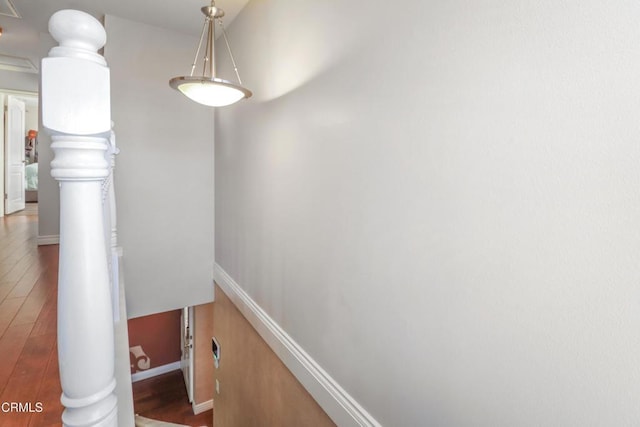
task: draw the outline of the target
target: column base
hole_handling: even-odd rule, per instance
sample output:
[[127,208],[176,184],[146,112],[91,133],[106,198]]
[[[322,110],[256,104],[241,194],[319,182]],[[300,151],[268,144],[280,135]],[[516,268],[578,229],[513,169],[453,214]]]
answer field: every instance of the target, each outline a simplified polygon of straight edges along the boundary
[[63,393],[61,401],[66,408],[63,413],[62,418],[64,427],[117,427],[117,398],[114,393],[116,383],[114,379],[101,391],[93,395],[81,398],[70,398]]

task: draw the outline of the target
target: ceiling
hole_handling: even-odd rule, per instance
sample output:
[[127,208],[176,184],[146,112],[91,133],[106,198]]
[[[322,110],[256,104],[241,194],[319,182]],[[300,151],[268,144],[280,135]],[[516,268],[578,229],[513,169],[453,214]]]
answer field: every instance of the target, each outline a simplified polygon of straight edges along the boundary
[[[75,9],[84,11],[99,19],[106,15],[111,15],[199,37],[203,22],[203,17],[200,8],[209,4],[209,0],[41,0],[0,0],[0,26],[4,30],[0,39],[0,67],[14,67],[13,71],[37,72],[40,60],[55,43],[48,33],[48,20],[53,13],[62,9]],[[249,0],[217,0],[216,5],[225,11],[224,23],[228,25]],[[4,12],[10,14],[14,9],[20,17],[5,16]],[[36,67],[30,70],[27,62],[31,62]]]

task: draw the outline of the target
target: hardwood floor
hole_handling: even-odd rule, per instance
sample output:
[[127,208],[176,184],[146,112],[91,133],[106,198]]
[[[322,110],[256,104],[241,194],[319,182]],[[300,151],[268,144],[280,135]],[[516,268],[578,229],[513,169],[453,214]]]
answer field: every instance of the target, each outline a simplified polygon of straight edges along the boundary
[[0,423],[3,427],[46,426],[59,426],[63,408],[60,402],[61,389],[59,379],[56,340],[57,304],[57,274],[58,246],[37,246],[37,204],[27,204],[27,209],[17,214],[6,216],[0,220]]
[[[63,408],[60,402],[61,390],[59,377],[56,339],[57,305],[58,245],[37,246],[37,204],[27,204],[25,211],[0,218],[0,427],[39,427],[60,426]],[[213,426],[212,410],[194,417],[187,401],[185,389],[180,370],[163,376],[142,381],[134,384],[134,406],[137,414],[151,418],[195,426]]]
[[213,426],[213,411],[209,410],[197,415],[193,415],[192,408],[188,401],[182,371],[175,371],[142,381],[133,383],[134,405],[134,413],[148,418],[192,426]]

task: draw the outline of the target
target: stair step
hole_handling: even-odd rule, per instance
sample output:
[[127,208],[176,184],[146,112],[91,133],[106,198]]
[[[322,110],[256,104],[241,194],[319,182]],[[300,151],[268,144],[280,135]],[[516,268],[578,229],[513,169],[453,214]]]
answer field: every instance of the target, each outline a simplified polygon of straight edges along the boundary
[[136,415],[135,418],[135,426],[138,427],[190,427],[185,425],[166,422],[151,419]]

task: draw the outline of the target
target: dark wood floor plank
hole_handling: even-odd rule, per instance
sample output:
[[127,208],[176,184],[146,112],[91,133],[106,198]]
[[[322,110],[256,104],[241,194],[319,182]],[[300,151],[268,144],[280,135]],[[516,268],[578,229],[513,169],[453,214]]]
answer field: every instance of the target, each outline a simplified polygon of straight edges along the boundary
[[18,282],[26,272],[34,258],[26,254],[22,254],[22,255],[14,253],[14,254],[7,258],[5,258],[6,262],[10,262],[14,263],[14,266],[8,270],[6,272],[0,279],[0,280],[4,281],[13,282]]
[[39,316],[45,304],[50,293],[50,289],[47,290],[46,283],[40,281],[39,286],[35,286],[33,290],[28,294],[19,310],[16,314],[11,325],[15,325],[27,323],[35,323]]
[[[60,402],[61,390],[58,369],[56,344],[57,270],[57,247],[37,247],[36,241],[37,229],[37,216],[12,215],[0,219],[0,278],[0,331],[4,329],[4,334],[0,334],[0,400],[34,404],[41,401],[43,412],[0,413],[0,426],[60,426],[63,407]],[[6,327],[7,318],[11,325]]]
[[60,403],[60,399],[62,392],[59,379],[58,368],[57,349],[54,344],[51,354],[37,400],[42,403],[43,412],[32,415],[29,425],[31,427],[45,427],[53,425],[60,425],[63,408]]
[[193,414],[192,407],[188,400],[182,372],[178,370],[145,380],[133,383],[134,407],[135,413],[141,416],[162,421],[195,426],[213,426],[213,411],[209,410],[197,415]]
[[6,282],[0,281],[0,303],[4,302],[3,301],[9,294],[15,286],[17,284],[14,282]]
[[[27,270],[17,282],[16,285],[8,296],[8,298],[27,296],[31,291],[38,280],[42,272],[42,269],[39,263],[34,262],[33,261]],[[35,258],[29,258],[33,260]]]
[[[39,372],[16,376],[11,376],[4,391],[0,397],[0,401],[5,402],[17,402],[25,404],[28,403],[35,405],[37,402],[37,395],[40,389],[43,378],[43,374]],[[30,412],[13,412],[5,413],[0,410],[0,424],[4,427],[21,427],[28,426],[32,413]]]
[[8,299],[7,297],[0,305],[0,335],[1,337],[12,322],[24,303],[25,297]]
[[[0,402],[15,402],[25,405],[29,405],[27,411],[19,412],[0,413],[0,425],[9,427],[14,426],[28,426],[31,416],[37,413],[37,398],[52,351],[55,345],[55,336],[33,338],[29,337],[33,324],[11,326],[0,342],[1,347],[4,340],[5,348],[1,350],[11,350],[5,347],[11,347],[15,355],[19,346],[22,350],[13,363],[6,363],[13,368],[4,388],[0,395]],[[4,362],[10,362],[6,358]]]
[[15,365],[19,359],[20,355],[32,329],[32,325],[27,324],[9,328],[0,339],[0,355],[2,355],[2,363],[0,363],[0,394],[1,396],[14,369]]
[[36,321],[30,336],[37,336],[49,334],[57,332],[57,303],[56,298],[57,294],[56,287],[52,288],[44,305]]
[[46,371],[50,357],[56,341],[55,333],[36,337],[29,337],[26,341],[19,359],[15,366],[12,376],[19,376],[33,374],[37,374],[43,377]]

